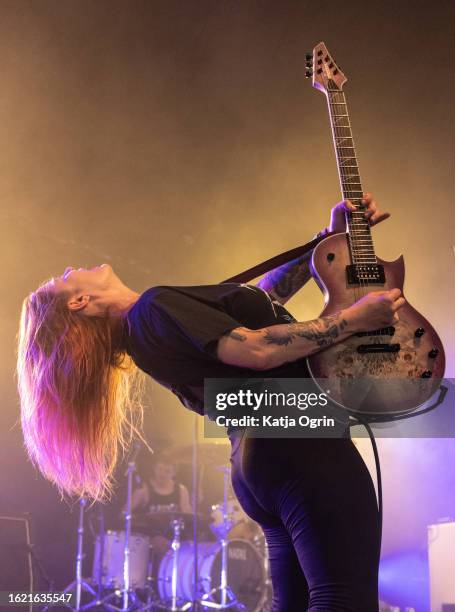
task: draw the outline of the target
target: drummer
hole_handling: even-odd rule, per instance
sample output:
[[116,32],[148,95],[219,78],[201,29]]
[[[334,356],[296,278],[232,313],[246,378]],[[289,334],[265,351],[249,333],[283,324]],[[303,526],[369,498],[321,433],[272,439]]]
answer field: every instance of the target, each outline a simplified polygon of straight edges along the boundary
[[188,490],[184,484],[176,482],[176,466],[173,460],[163,451],[152,456],[147,464],[144,463],[141,470],[142,482],[133,492],[132,497],[131,510],[133,514],[133,527],[135,519],[140,517],[144,520],[151,539],[153,569],[155,580],[160,561],[169,549],[171,544],[170,521],[163,520],[163,515],[175,516],[175,513],[192,513]]

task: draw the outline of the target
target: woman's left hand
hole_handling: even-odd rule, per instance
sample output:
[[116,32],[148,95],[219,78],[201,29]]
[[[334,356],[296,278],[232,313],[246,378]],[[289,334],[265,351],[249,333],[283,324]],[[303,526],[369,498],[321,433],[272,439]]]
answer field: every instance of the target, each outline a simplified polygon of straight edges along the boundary
[[[349,211],[356,210],[355,206],[348,199],[339,203],[332,208],[330,224],[328,229],[331,232],[341,233],[346,231],[345,211]],[[365,216],[369,221],[371,225],[375,225],[390,217],[390,213],[381,211],[370,193],[365,193],[361,203],[365,205]]]

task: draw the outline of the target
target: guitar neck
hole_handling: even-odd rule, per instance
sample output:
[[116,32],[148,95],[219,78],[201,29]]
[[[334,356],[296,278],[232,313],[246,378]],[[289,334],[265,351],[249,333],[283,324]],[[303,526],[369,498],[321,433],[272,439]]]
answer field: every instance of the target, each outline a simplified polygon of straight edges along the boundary
[[326,92],[329,110],[333,139],[337,162],[341,191],[344,199],[349,199],[358,210],[346,213],[346,223],[353,263],[358,264],[377,263],[369,222],[365,218],[362,202],[363,192],[354,143],[345,94],[333,82],[329,82],[330,86]]
[[355,205],[360,204],[363,192],[361,182],[352,133],[346,99],[344,92],[337,89],[327,91],[327,96],[332,132],[334,145],[336,154],[340,183],[342,194],[344,199],[350,199]]

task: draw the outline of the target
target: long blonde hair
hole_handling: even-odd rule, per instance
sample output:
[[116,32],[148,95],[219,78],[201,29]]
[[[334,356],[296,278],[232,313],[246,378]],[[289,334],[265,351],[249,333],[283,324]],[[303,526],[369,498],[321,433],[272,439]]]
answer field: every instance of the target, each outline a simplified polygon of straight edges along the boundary
[[111,496],[114,470],[120,450],[125,451],[132,439],[134,433],[139,433],[142,425],[142,406],[140,401],[143,378],[124,348],[125,318],[108,316],[89,316],[70,310],[67,305],[67,295],[53,291],[49,283],[45,283],[23,300],[17,344],[17,383],[21,406],[21,421],[25,446],[32,461],[40,470],[44,476],[56,485],[62,494],[74,494],[97,500],[106,500]]

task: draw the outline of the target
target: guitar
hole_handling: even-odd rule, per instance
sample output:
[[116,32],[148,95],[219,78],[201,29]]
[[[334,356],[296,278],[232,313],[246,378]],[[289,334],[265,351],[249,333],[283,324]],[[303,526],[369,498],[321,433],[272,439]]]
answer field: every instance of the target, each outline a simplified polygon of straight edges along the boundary
[[[430,323],[407,302],[399,311],[399,320],[394,326],[356,334],[341,343],[333,345],[307,358],[307,362],[311,375],[321,389],[328,391],[333,402],[355,414],[380,416],[399,415],[410,412],[427,401],[436,391],[444,374],[445,358],[442,342]],[[349,199],[357,210],[346,213],[346,233],[333,235],[321,241],[313,251],[310,269],[315,280],[325,297],[325,306],[320,316],[329,315],[348,307],[369,292],[397,288],[403,290],[405,271],[403,255],[390,263],[376,257],[369,223],[364,214],[363,193],[345,94],[342,89],[347,79],[322,41],[306,57],[306,77],[312,77],[313,86],[326,94],[343,200]]]

